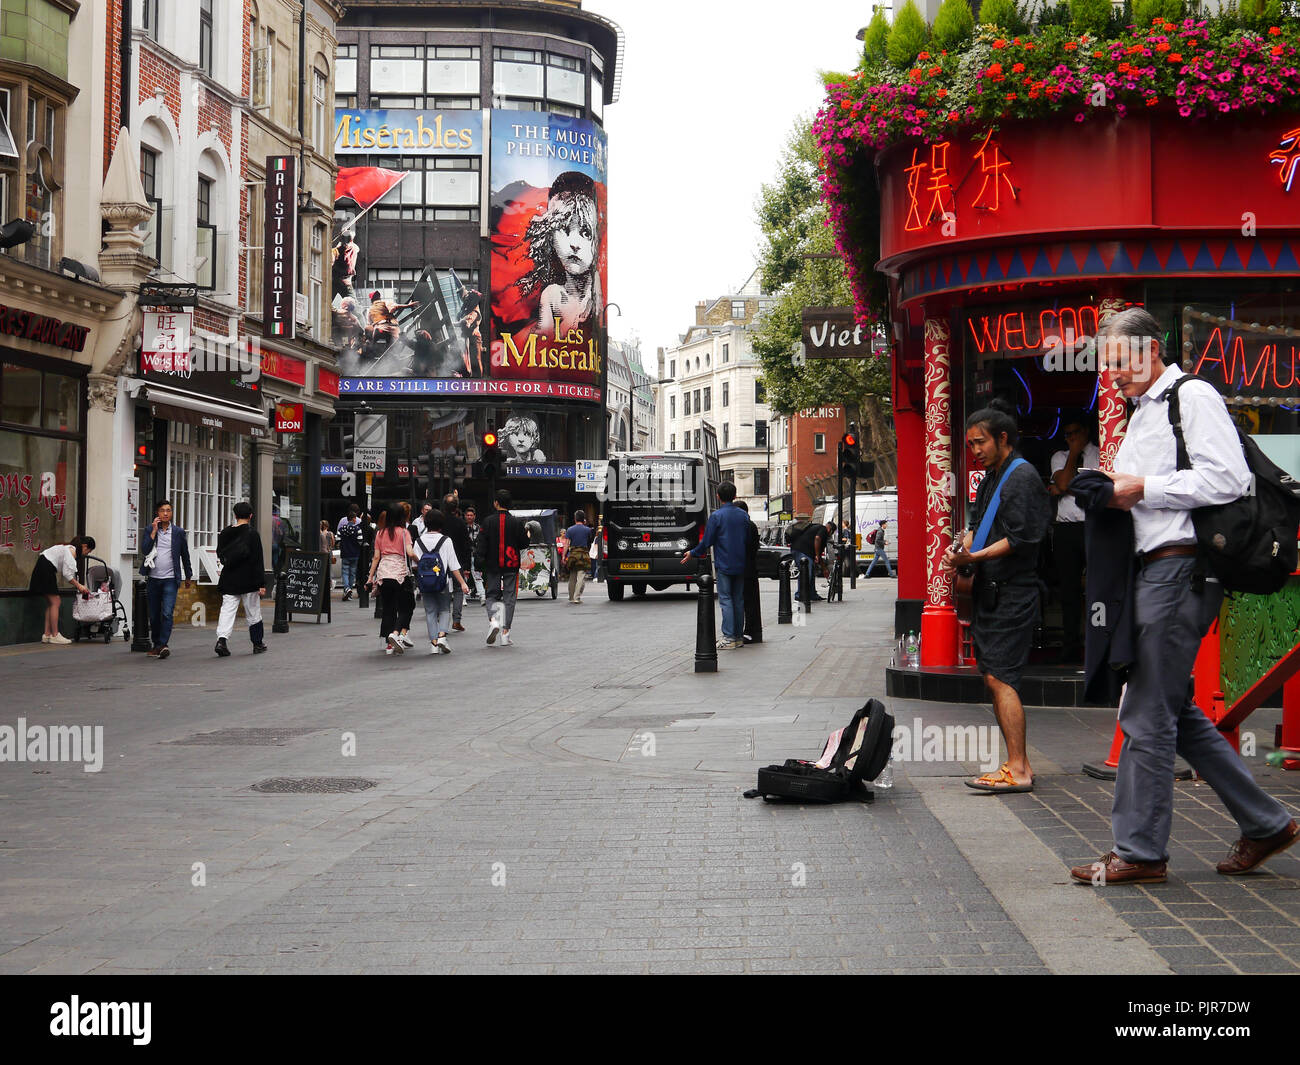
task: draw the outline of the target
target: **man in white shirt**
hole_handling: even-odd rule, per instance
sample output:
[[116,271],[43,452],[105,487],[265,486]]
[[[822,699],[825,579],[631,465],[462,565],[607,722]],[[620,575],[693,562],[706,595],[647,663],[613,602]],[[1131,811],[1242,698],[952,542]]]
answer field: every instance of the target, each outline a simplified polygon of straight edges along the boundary
[[1098,351],[1121,394],[1136,402],[1114,464],[1112,506],[1132,511],[1138,571],[1134,584],[1135,655],[1118,715],[1124,739],[1118,767],[1112,811],[1113,849],[1099,861],[1070,870],[1074,880],[1084,883],[1160,883],[1166,879],[1167,847],[1172,821],[1174,757],[1180,753],[1221,799],[1240,828],[1241,836],[1216,871],[1227,876],[1248,872],[1297,841],[1300,830],[1284,806],[1261,789],[1237,753],[1191,699],[1189,679],[1202,638],[1219,612],[1224,590],[1198,560],[1192,509],[1239,499],[1249,489],[1250,477],[1238,437],[1223,400],[1209,383],[1192,382],[1178,392],[1190,469],[1177,470],[1175,441],[1168,415],[1168,391],[1184,373],[1175,365],[1163,365],[1162,327],[1144,308],[1130,308],[1109,318],[1098,334]]
[[1098,469],[1100,465],[1099,449],[1089,441],[1089,428],[1085,419],[1075,418],[1065,424],[1064,431],[1067,448],[1055,453],[1050,460],[1051,482],[1048,487],[1049,494],[1057,499],[1057,510],[1052,533],[1053,558],[1058,572],[1063,626],[1062,662],[1082,662],[1083,574],[1086,566],[1083,511],[1066,489],[1081,468]]

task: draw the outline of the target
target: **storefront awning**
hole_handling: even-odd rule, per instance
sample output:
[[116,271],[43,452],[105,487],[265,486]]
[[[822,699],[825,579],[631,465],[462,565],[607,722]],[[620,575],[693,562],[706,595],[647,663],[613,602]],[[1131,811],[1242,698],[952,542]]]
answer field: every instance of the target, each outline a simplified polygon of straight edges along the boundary
[[260,409],[233,404],[187,392],[162,387],[150,384],[145,393],[155,416],[221,430],[259,437],[268,435],[266,412]]

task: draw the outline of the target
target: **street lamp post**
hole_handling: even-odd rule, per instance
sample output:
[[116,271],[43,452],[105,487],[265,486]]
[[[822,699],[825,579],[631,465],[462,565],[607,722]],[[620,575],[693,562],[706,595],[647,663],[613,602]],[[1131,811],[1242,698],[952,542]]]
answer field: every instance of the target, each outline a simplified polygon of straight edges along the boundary
[[[770,418],[766,425],[766,433],[765,437],[766,453],[765,516],[766,520],[771,521],[770,509],[771,501],[771,446],[772,424]],[[756,437],[757,431],[756,423],[741,422],[740,427],[754,427]],[[757,442],[755,438],[755,447],[757,447]]]

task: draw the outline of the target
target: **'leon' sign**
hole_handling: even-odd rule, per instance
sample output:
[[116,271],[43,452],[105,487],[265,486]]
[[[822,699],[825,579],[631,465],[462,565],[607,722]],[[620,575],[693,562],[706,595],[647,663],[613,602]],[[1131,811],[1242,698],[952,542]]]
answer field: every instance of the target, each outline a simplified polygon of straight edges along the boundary
[[873,353],[873,330],[857,323],[852,308],[827,308],[805,307],[802,312],[802,338],[806,358],[837,358],[866,356]]
[[297,193],[297,159],[293,156],[267,157],[266,168],[263,255],[263,327],[265,336],[292,340],[296,336],[295,307],[298,222]]

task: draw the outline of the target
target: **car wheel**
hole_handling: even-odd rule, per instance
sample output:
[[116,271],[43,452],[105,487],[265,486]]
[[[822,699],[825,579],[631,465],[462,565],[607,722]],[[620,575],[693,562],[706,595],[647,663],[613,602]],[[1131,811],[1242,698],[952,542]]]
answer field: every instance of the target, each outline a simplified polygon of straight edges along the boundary
[[647,585],[643,582],[637,582],[632,585],[633,594],[638,598],[642,598],[646,596],[647,592]]

